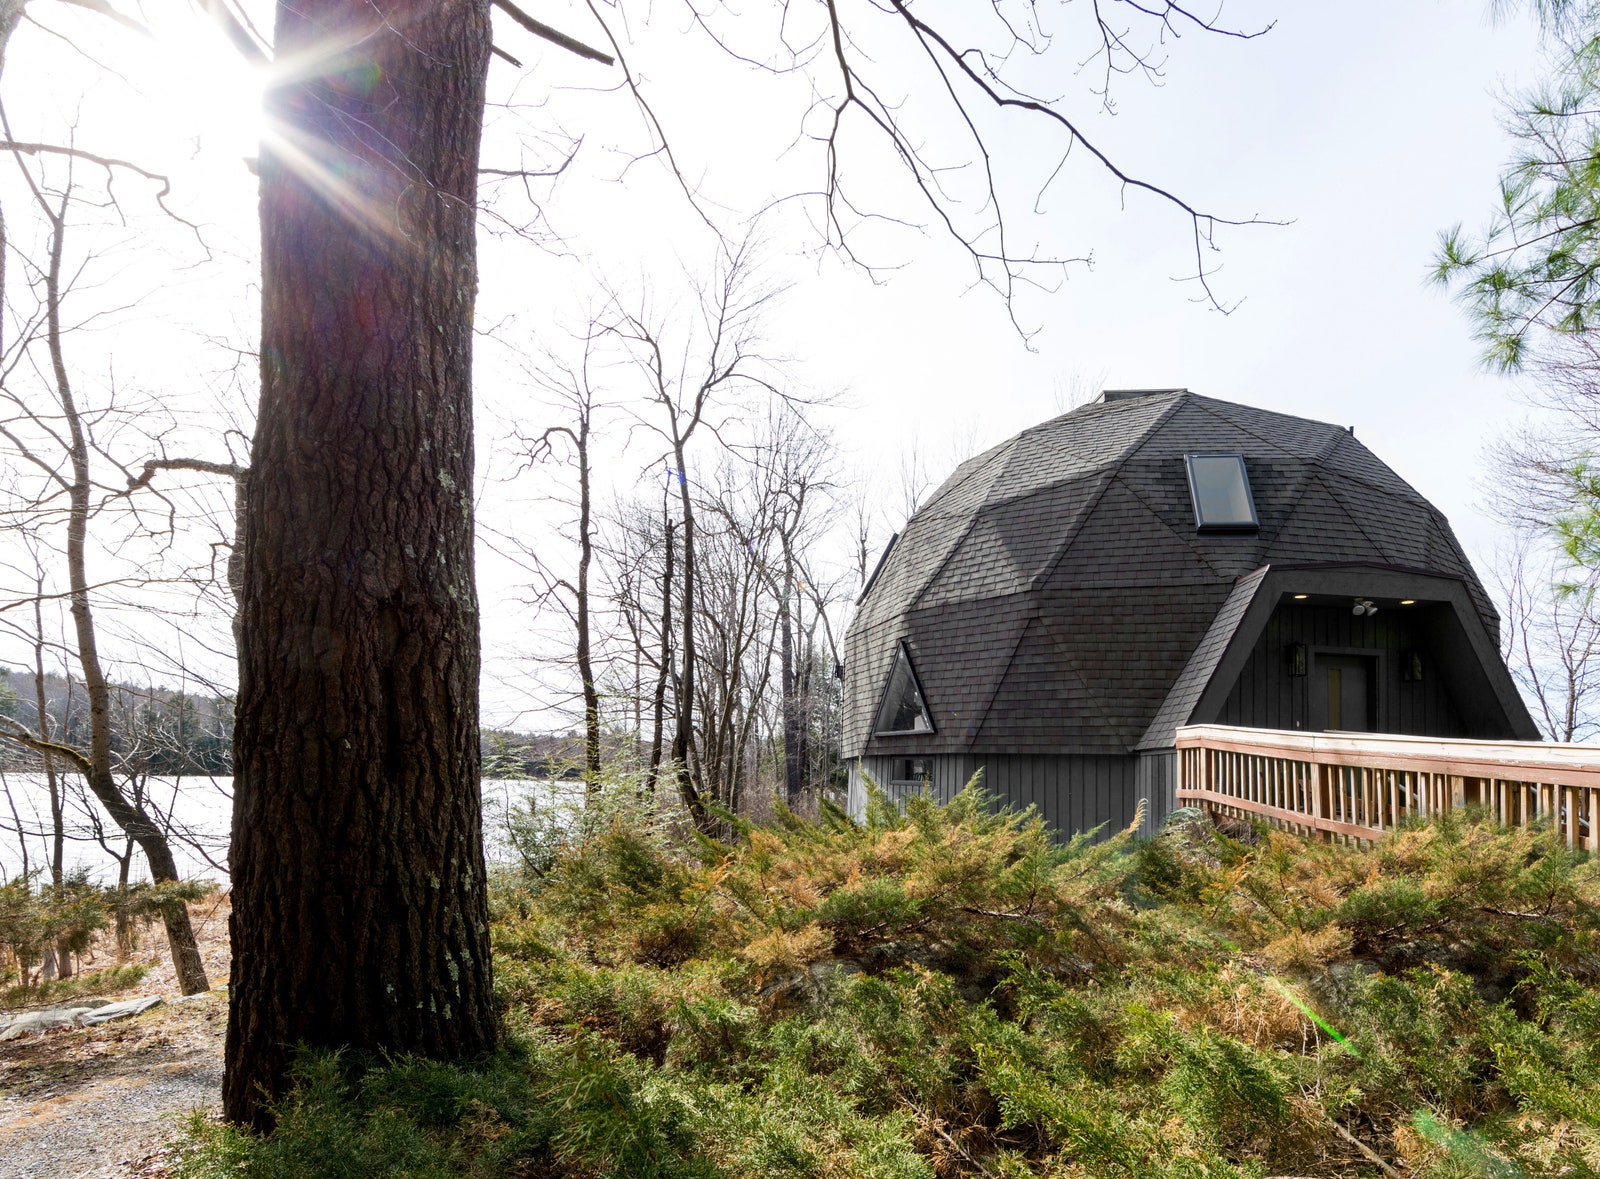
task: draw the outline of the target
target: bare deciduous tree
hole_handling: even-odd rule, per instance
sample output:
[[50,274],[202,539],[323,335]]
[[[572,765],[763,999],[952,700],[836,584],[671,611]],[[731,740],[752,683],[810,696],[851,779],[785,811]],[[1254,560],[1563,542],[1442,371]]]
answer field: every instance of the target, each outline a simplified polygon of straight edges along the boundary
[[[0,398],[7,410],[0,433],[18,460],[33,471],[42,488],[31,504],[39,519],[58,515],[65,533],[64,560],[76,660],[90,708],[87,749],[64,744],[13,721],[0,726],[0,735],[65,763],[82,773],[94,797],[128,838],[138,844],[156,881],[177,881],[177,865],[162,825],[118,783],[112,745],[112,690],[101,659],[87,552],[91,522],[109,491],[94,479],[91,459],[106,452],[93,433],[94,421],[80,404],[67,363],[63,313],[72,278],[64,270],[69,219],[75,205],[72,172],[53,194],[24,167],[22,173],[48,230],[45,257],[37,270],[39,315],[35,329],[15,344],[19,356],[41,345],[45,355],[43,378],[48,388],[47,404],[23,394],[10,379],[0,385]],[[178,980],[186,995],[210,988],[185,906],[173,903],[163,914]],[[48,714],[40,709],[39,720],[44,725]]]

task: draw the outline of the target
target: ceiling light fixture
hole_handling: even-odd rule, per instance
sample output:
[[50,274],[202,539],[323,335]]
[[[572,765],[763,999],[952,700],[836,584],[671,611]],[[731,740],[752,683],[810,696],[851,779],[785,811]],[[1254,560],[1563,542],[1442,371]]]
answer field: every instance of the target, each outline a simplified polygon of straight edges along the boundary
[[1415,604],[1415,600],[1411,599],[1405,599],[1400,601],[1400,606],[1410,606]]
[[1304,593],[1301,593],[1293,595],[1294,600],[1303,600],[1307,599],[1309,595]]

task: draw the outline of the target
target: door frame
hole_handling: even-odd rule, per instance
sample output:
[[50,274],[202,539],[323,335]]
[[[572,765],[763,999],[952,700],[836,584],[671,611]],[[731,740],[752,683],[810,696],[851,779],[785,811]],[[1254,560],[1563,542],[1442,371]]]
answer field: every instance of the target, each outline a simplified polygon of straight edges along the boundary
[[[1355,656],[1372,660],[1373,676],[1369,686],[1368,712],[1369,732],[1380,732],[1379,721],[1382,714],[1381,701],[1387,670],[1387,652],[1380,648],[1310,645],[1308,675],[1309,682],[1308,720],[1327,719],[1326,680],[1319,673],[1319,661],[1323,656],[1346,657]],[[1307,724],[1311,732],[1335,731]],[[1355,730],[1336,730],[1344,733]]]

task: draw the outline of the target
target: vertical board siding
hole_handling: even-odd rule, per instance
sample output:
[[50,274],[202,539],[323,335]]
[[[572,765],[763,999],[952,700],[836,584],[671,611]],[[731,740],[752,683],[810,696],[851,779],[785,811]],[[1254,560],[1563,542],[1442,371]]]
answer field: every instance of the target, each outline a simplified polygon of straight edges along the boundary
[[[1378,656],[1376,732],[1453,737],[1470,736],[1445,682],[1427,636],[1429,612],[1447,607],[1422,605],[1412,608],[1388,608],[1370,616],[1355,617],[1348,607],[1284,602],[1275,610],[1215,721],[1224,724],[1273,729],[1308,730],[1314,727],[1311,693],[1318,649]],[[1308,676],[1298,677],[1289,675],[1288,647],[1301,642],[1309,648]],[[1403,678],[1404,655],[1413,651],[1422,653],[1423,675],[1421,682],[1406,682]]]
[[[1168,766],[1174,754],[1169,751],[1140,757],[1111,755],[1054,756],[1009,755],[989,756],[941,756],[930,758],[929,791],[939,802],[946,803],[967,784],[974,772],[983,769],[983,789],[1018,812],[1032,805],[1061,838],[1103,826],[1107,835],[1126,826],[1133,819],[1140,797],[1150,798],[1144,829],[1151,832],[1170,809],[1173,775]],[[916,792],[914,787],[894,784],[889,778],[895,758],[865,757],[851,763],[848,790],[848,811],[858,818],[865,808],[866,792],[862,771],[872,776],[892,799],[899,801]],[[1154,767],[1148,783],[1140,776],[1145,766]]]
[[985,768],[985,787],[1005,804],[1019,811],[1034,805],[1046,823],[1063,838],[1104,825],[1107,834],[1130,823],[1137,805],[1136,758],[1114,755],[1047,756],[998,755],[973,759]]
[[1137,762],[1135,799],[1144,798],[1149,800],[1148,810],[1141,828],[1141,834],[1152,835],[1158,829],[1162,820],[1176,808],[1177,755],[1175,749],[1141,753]]

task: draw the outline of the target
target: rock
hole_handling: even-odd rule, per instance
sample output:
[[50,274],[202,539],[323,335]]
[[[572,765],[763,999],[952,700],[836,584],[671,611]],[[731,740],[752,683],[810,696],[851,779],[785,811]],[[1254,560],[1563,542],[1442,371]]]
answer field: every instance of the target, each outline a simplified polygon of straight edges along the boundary
[[87,1013],[82,1019],[82,1024],[91,1025],[106,1022],[139,1014],[161,1004],[163,1000],[160,995],[143,997],[110,1004]]
[[49,1009],[22,1013],[14,1017],[0,1028],[0,1043],[14,1040],[29,1032],[42,1033],[52,1028],[62,1026],[81,1026],[84,1018],[92,1009],[87,1007]]
[[225,995],[228,988],[224,985],[205,991],[197,992],[193,994],[176,996],[167,1002],[171,1004],[179,1004],[199,1000],[218,995]]
[[1182,827],[1187,824],[1209,822],[1209,817],[1203,809],[1195,806],[1183,806],[1175,809],[1166,816],[1161,825],[1161,830],[1176,829]]

